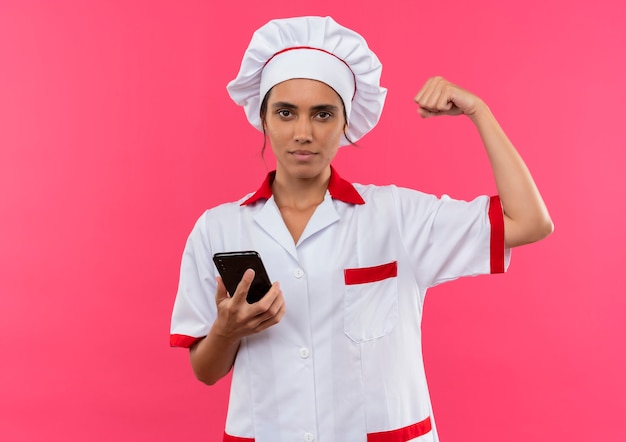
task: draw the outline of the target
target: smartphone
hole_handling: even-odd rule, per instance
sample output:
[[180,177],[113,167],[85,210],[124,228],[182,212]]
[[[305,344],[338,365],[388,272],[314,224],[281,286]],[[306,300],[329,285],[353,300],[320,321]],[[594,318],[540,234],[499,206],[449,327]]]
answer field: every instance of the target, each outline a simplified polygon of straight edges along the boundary
[[214,253],[213,260],[229,294],[232,296],[235,292],[238,285],[247,269],[253,269],[255,273],[254,279],[247,294],[247,302],[251,304],[259,301],[271,288],[271,283],[259,254],[255,251],[237,251],[233,252]]

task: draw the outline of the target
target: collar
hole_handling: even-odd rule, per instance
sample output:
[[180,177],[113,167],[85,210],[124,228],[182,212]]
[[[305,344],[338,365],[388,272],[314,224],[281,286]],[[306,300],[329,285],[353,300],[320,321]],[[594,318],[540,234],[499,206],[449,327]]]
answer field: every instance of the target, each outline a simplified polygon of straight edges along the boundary
[[[365,204],[365,202],[361,196],[351,183],[341,178],[331,165],[331,174],[328,187],[328,190],[332,198],[351,204]],[[272,195],[271,185],[275,177],[276,171],[273,171],[268,173],[268,174],[258,190],[254,194],[240,204],[243,205],[250,205],[262,199],[269,199]]]

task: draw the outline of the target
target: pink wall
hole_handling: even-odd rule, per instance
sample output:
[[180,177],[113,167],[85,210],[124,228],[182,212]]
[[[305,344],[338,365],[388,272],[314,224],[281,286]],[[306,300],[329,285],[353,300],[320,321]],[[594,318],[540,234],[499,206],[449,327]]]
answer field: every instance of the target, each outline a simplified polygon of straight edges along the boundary
[[428,75],[441,74],[484,97],[530,165],[555,220],[556,232],[547,241],[516,250],[509,275],[462,280],[431,290],[424,320],[426,362],[440,434],[444,441],[626,441],[626,286],[624,274],[626,163],[626,87],[626,17],[617,0],[507,2],[496,0],[434,2],[413,0],[384,2],[385,7],[365,6],[363,1],[252,2],[248,5],[211,1],[50,1],[0,0],[0,441],[217,441],[223,428],[228,382],[208,388],[194,380],[185,351],[168,349],[169,317],[177,283],[180,254],[193,223],[205,208],[255,189],[266,171],[260,155],[262,139],[227,96],[224,85],[233,78],[252,31],[271,18],[308,14],[329,15],[364,34],[384,64],[383,82],[390,90],[381,125],[356,148],[343,148],[335,164],[343,176],[354,181],[397,184],[464,198],[495,191],[487,162],[469,122],[448,119],[420,121],[411,99]]

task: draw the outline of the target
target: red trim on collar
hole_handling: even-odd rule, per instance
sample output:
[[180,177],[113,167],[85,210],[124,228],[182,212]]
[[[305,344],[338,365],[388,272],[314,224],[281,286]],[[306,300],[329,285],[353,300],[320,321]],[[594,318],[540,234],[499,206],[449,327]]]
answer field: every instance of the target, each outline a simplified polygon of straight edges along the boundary
[[[331,165],[331,174],[328,187],[328,190],[332,198],[351,204],[365,204],[365,202],[361,196],[351,183],[341,178]],[[272,195],[271,184],[275,177],[276,171],[273,171],[268,173],[268,174],[258,190],[250,197],[241,203],[242,206],[252,204],[262,199],[269,199]]]
[[275,178],[276,170],[268,173],[266,177],[260,187],[253,195],[243,202],[242,201],[241,206],[246,205],[252,204],[262,199],[269,199],[272,195],[271,184]]

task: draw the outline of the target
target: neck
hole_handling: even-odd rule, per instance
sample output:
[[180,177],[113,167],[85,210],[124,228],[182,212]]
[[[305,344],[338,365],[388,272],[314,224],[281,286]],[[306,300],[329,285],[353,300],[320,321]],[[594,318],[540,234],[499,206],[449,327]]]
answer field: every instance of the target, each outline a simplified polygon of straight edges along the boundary
[[272,186],[272,191],[275,201],[279,208],[286,207],[297,209],[305,209],[310,207],[319,205],[324,199],[328,186],[330,178],[330,166],[323,172],[311,178],[306,178],[294,177],[284,173],[278,167]]

